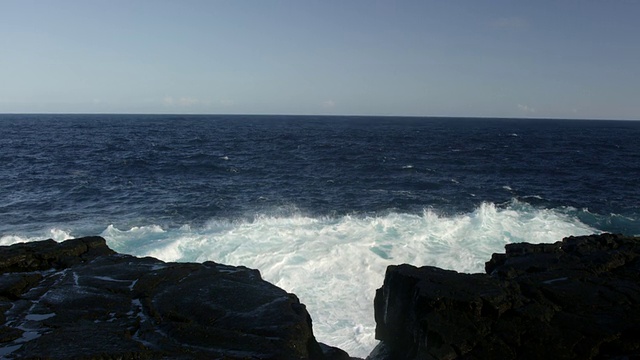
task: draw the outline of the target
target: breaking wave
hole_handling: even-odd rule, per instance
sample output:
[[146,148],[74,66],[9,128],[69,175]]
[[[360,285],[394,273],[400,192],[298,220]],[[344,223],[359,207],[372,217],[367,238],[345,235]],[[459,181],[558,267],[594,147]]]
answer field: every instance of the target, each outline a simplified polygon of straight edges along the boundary
[[[375,290],[381,286],[387,265],[408,263],[418,266],[429,265],[468,273],[483,272],[485,263],[494,252],[502,252],[505,244],[524,241],[533,243],[554,242],[571,235],[583,235],[601,232],[596,228],[587,225],[571,212],[538,208],[513,199],[509,204],[498,206],[492,203],[483,203],[471,212],[455,215],[440,215],[437,211],[428,209],[419,214],[391,212],[385,215],[374,216],[354,215],[315,217],[297,213],[258,214],[250,219],[212,219],[204,225],[195,227],[188,225],[167,229],[153,224],[122,229],[109,225],[101,234],[113,250],[137,256],[152,256],[165,261],[192,262],[212,261],[232,265],[243,265],[260,270],[264,279],[298,296],[312,316],[314,332],[319,341],[342,348],[354,356],[365,357],[376,344],[373,304]],[[26,237],[11,235],[0,238],[0,244],[5,245],[22,241],[40,240],[44,236],[59,241],[76,236],[72,230],[51,229],[48,233]]]

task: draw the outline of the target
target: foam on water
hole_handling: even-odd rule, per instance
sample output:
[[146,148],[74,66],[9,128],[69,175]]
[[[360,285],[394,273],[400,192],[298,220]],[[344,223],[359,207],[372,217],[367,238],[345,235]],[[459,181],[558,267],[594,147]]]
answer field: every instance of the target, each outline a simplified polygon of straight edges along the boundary
[[[342,117],[102,115],[0,115],[0,179],[0,245],[50,238],[58,240],[102,233],[111,247],[120,252],[152,256],[171,261],[211,261],[259,268],[265,279],[299,295],[313,316],[315,333],[321,341],[347,349],[353,355],[364,356],[374,346],[372,296],[382,282],[386,266],[406,262],[471,272],[481,271],[492,253],[503,251],[504,244],[517,241],[554,242],[565,236],[604,231],[640,236],[640,215],[637,184],[640,127],[635,122],[477,119]],[[296,204],[314,214],[341,214],[323,217],[295,209]]]
[[296,293],[312,315],[315,334],[319,341],[343,348],[353,356],[365,357],[375,345],[374,333],[373,302],[375,291],[382,284],[386,267],[391,264],[410,263],[416,265],[430,265],[462,272],[483,272],[484,263],[495,252],[502,252],[505,244],[513,242],[555,242],[566,236],[590,234],[598,231],[565,214],[552,210],[536,209],[525,203],[514,201],[506,206],[498,207],[491,203],[484,203],[471,213],[445,217],[427,209],[421,214],[392,213],[382,216],[311,217],[300,214],[285,216],[260,215],[251,220],[214,219],[200,228],[183,227],[166,231],[156,225],[137,227],[125,231],[110,225],[102,234],[111,247],[120,252],[143,256],[152,256],[167,261],[188,261],[203,262],[209,260],[232,265],[243,265],[260,270],[264,278],[290,292]]
[[[515,242],[555,242],[566,236],[596,233],[600,231],[580,221],[588,212],[571,209],[541,209],[513,199],[509,204],[483,203],[472,212],[447,217],[428,209],[419,214],[393,212],[377,216],[351,215],[331,217],[311,217],[294,210],[257,215],[249,220],[216,218],[199,227],[187,225],[177,228],[166,229],[154,224],[123,229],[110,225],[101,233],[110,247],[119,252],[140,256],[152,256],[166,261],[217,262],[232,265],[242,265],[261,270],[263,278],[290,292],[297,294],[311,313],[315,335],[319,341],[345,349],[353,356],[365,357],[377,343],[374,337],[373,299],[377,288],[382,285],[386,268],[390,264],[410,263],[418,266],[429,265],[464,272],[481,272],[493,252],[502,252],[505,244]],[[76,231],[56,228],[27,236],[7,235],[0,238],[0,245],[51,238],[61,241],[75,236]]]
[[58,242],[73,238],[70,232],[56,228],[52,228],[47,231],[44,231],[40,233],[33,233],[28,236],[12,235],[4,235],[0,237],[0,246],[5,246],[21,242],[26,242],[37,241],[45,239],[52,239]]

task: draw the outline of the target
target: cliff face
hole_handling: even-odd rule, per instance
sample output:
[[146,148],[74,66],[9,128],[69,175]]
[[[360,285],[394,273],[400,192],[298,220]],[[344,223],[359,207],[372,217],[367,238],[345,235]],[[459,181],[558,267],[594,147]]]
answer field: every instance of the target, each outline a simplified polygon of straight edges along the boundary
[[369,359],[561,359],[623,359],[640,357],[640,239],[609,234],[566,238],[554,244],[507,244],[505,254],[495,254],[486,265],[486,274],[463,274],[431,267],[416,267],[409,265],[390,266],[387,271],[383,287],[377,291],[375,301],[376,337],[382,341]]
[[118,254],[109,249],[101,237],[89,237],[57,243],[51,240],[0,247],[0,336],[0,358],[95,359],[161,359],[324,359],[323,349],[339,358],[346,353],[318,344],[313,336],[310,316],[295,296],[261,279],[259,271],[241,267],[235,267],[208,262],[202,264],[182,263],[167,263],[151,258],[139,258]]

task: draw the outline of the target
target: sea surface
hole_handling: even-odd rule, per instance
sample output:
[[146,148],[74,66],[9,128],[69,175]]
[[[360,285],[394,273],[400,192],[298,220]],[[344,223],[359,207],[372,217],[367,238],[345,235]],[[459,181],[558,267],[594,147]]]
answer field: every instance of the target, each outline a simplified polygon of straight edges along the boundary
[[311,314],[317,340],[345,349],[353,356],[366,356],[375,345],[373,309],[374,290],[381,286],[387,264],[431,265],[463,272],[481,272],[493,252],[502,252],[505,244],[516,242],[555,242],[567,236],[606,232],[640,235],[640,121],[367,117],[110,115],[18,115],[0,114],[0,245],[51,238],[58,240],[87,235],[102,235],[114,250],[139,256],[151,255],[166,261],[203,262],[208,260],[259,269],[265,279],[299,296]]

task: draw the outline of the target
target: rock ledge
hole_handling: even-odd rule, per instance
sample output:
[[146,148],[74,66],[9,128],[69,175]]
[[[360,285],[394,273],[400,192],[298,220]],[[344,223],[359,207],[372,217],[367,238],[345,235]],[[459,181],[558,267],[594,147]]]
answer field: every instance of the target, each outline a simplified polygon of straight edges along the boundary
[[297,297],[263,280],[257,270],[208,262],[202,264],[186,263],[166,263],[153,258],[140,258],[118,254],[107,247],[105,240],[99,237],[86,237],[58,243],[51,240],[0,247],[0,358],[15,359],[326,359],[323,351],[334,354],[333,358],[349,358],[341,350],[318,344],[313,336],[310,316]]
[[388,266],[383,288],[377,291],[375,300],[376,336],[381,342],[368,359],[640,359],[640,239],[610,234],[598,235],[566,238],[553,244],[508,244],[505,254],[494,254],[486,266],[486,274],[464,274],[427,266],[418,268],[410,265]]

